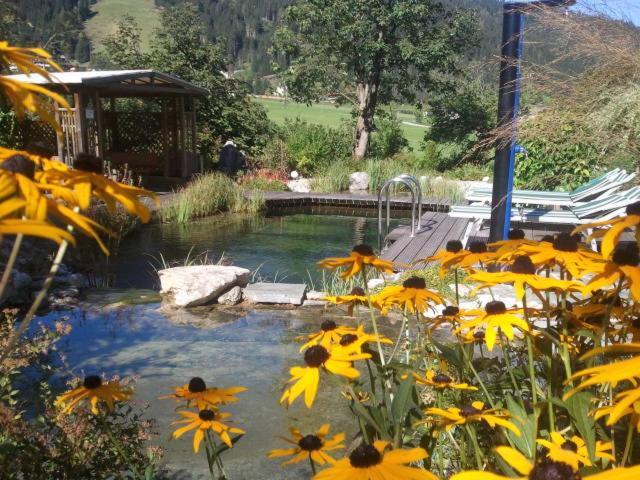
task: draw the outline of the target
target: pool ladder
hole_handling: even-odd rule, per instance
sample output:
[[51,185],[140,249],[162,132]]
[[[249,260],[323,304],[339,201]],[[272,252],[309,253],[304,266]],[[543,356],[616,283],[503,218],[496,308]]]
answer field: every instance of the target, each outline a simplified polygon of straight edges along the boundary
[[[389,232],[390,220],[390,188],[397,184],[407,187],[411,195],[411,215],[410,236],[414,238],[416,230],[420,230],[421,226],[422,210],[422,191],[420,183],[414,176],[407,174],[401,174],[385,182],[379,191],[378,196],[378,249],[380,252],[385,245],[385,240]],[[383,207],[383,195],[385,195],[386,203],[386,222],[383,229],[383,217],[382,213]],[[416,203],[417,205],[417,219],[416,216]]]

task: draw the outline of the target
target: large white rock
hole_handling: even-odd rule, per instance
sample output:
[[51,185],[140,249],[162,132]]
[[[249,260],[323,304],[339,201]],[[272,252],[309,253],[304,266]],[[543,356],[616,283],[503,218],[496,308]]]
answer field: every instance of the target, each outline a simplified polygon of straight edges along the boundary
[[225,293],[221,295],[217,300],[218,304],[229,305],[235,305],[241,302],[243,298],[243,292],[241,287],[235,286]]
[[367,172],[355,172],[350,175],[349,180],[349,191],[357,191],[368,190],[369,184],[369,176]]
[[287,186],[291,191],[301,193],[309,193],[311,190],[311,183],[310,179],[306,178],[302,178],[300,179],[294,179],[287,182]]
[[244,291],[244,298],[252,303],[281,304],[301,305],[305,297],[305,293],[307,288],[305,284],[289,284],[279,283],[260,282],[249,285]]
[[165,269],[158,272],[161,284],[161,294],[165,296],[175,305],[179,307],[190,307],[207,304],[213,302],[223,293],[235,286],[246,287],[250,275],[250,271],[241,267],[213,265],[197,265]]

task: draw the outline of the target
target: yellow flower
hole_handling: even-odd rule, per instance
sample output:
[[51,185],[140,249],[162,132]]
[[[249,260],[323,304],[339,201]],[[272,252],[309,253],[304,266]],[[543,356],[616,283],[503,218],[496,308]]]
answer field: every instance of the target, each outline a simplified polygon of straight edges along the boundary
[[366,333],[364,330],[364,325],[362,324],[352,333],[347,333],[341,337],[339,343],[332,346],[332,352],[350,352],[361,353],[363,346],[368,343],[379,342],[383,344],[393,344],[393,341],[382,335],[375,336],[377,335]]
[[427,325],[427,329],[430,331],[433,331],[440,327],[444,325],[448,325],[452,327],[456,327],[461,321],[461,317],[465,315],[465,312],[461,312],[459,308],[455,306],[449,305],[442,310],[441,314],[437,316],[432,318],[428,318],[424,320]]
[[447,260],[442,261],[442,268],[446,269],[455,268],[462,268],[466,270],[470,270],[477,265],[481,265],[485,266],[494,262],[497,258],[495,252],[488,251],[486,243],[477,241],[475,241],[470,243],[468,250],[463,250],[447,259]]
[[[577,471],[580,464],[587,466],[592,466],[585,440],[575,435],[568,439],[558,432],[550,432],[550,440],[542,439],[537,439],[536,442],[547,449],[546,457],[553,461],[565,463],[571,466],[573,470]],[[608,442],[597,441],[595,447],[595,458],[600,459],[606,459],[615,462],[615,458],[611,455],[612,443]]]
[[427,453],[423,448],[401,449],[385,451],[390,444],[385,441],[376,441],[372,444],[361,444],[347,457],[340,460],[333,466],[314,475],[314,480],[438,480],[436,476],[426,470],[405,466],[408,464],[417,462],[427,457]]
[[345,295],[333,296],[327,296],[324,298],[326,301],[337,305],[348,304],[348,315],[353,317],[353,311],[355,306],[359,305],[368,306],[369,302],[364,290],[360,287],[354,287],[349,294]]
[[609,258],[623,232],[627,229],[633,227],[637,228],[640,223],[640,201],[626,207],[626,216],[619,217],[608,220],[584,224],[576,228],[572,233],[576,234],[591,229],[606,226],[611,228],[596,230],[591,236],[591,238],[597,238],[602,237],[601,250],[604,258]]
[[519,247],[523,245],[535,245],[537,242],[525,239],[525,232],[520,229],[514,229],[509,231],[507,240],[502,240],[488,244],[488,247],[495,252],[496,256],[500,262],[512,260],[512,256],[517,255]]
[[219,412],[209,409],[202,409],[198,413],[187,411],[178,411],[177,413],[183,417],[183,419],[172,423],[173,425],[182,424],[187,424],[173,432],[172,436],[176,439],[181,437],[185,433],[191,430],[195,430],[193,441],[193,448],[195,453],[198,453],[200,445],[208,430],[215,432],[220,438],[229,448],[233,448],[233,443],[228,433],[236,433],[242,435],[246,432],[244,430],[226,425],[221,421],[231,417],[230,413]]
[[[586,476],[580,476],[568,464],[554,461],[547,458],[543,459],[534,465],[533,463],[518,451],[512,448],[503,446],[496,448],[496,452],[516,471],[522,476],[516,477],[521,480],[544,480],[548,479],[561,480],[634,480],[640,476],[640,466],[613,469]],[[467,471],[453,475],[450,480],[501,480],[513,478],[484,471]]]
[[514,314],[523,312],[519,309],[507,310],[505,304],[500,301],[493,301],[485,304],[485,310],[473,310],[466,313],[476,317],[462,322],[455,332],[458,333],[463,330],[471,329],[475,330],[482,327],[485,332],[485,339],[487,348],[491,351],[495,345],[499,330],[510,340],[514,339],[514,327],[528,333],[530,328],[526,321]]
[[636,426],[636,430],[640,433],[640,388],[630,389],[632,390],[623,391],[616,395],[613,405],[601,407],[597,409],[593,413],[595,421],[603,417],[608,416],[606,423],[607,427],[615,424],[624,417],[630,415],[630,421]]
[[[480,401],[474,401],[471,405],[462,408],[452,407],[446,409],[436,408],[429,408],[424,411],[425,415],[432,417],[437,417],[436,421],[444,427],[447,432],[457,425],[462,425],[473,422],[485,422],[492,428],[500,426],[509,430],[518,436],[522,435],[520,431],[511,421],[507,420],[510,416],[509,412],[490,409],[485,409],[484,403]],[[425,423],[424,419],[421,423]]]
[[320,331],[309,335],[309,341],[303,345],[300,349],[300,352],[314,345],[321,345],[325,347],[329,347],[335,344],[339,344],[342,337],[348,334],[355,334],[356,330],[352,327],[342,325],[338,325],[332,320],[324,320],[321,324]]
[[516,256],[511,266],[511,272],[497,272],[493,273],[485,272],[475,272],[469,275],[469,280],[482,283],[473,290],[481,289],[501,284],[513,283],[516,297],[520,301],[524,296],[526,286],[537,292],[543,291],[566,292],[583,292],[584,288],[581,283],[574,281],[562,280],[536,275],[536,269],[530,257],[526,255]]
[[193,377],[188,384],[174,388],[174,394],[160,398],[173,398],[179,401],[186,401],[188,407],[194,402],[196,407],[200,410],[216,406],[220,404],[227,404],[237,402],[236,394],[246,391],[248,389],[240,386],[224,388],[207,387],[205,381],[200,377]]
[[589,282],[586,287],[592,291],[596,291],[608,286],[612,286],[621,281],[625,283],[634,300],[640,301],[640,267],[638,266],[640,262],[640,255],[637,244],[634,243],[627,246],[619,245],[613,253],[611,261],[604,264],[603,267]]
[[358,274],[362,269],[364,265],[368,265],[379,271],[386,273],[393,273],[393,266],[392,262],[379,259],[375,255],[373,249],[368,245],[362,244],[354,247],[349,257],[339,257],[327,258],[317,263],[320,267],[328,269],[334,269],[342,267],[347,267],[340,275],[341,278],[346,279],[350,278]]
[[529,255],[536,268],[543,266],[549,267],[560,266],[566,269],[574,278],[578,278],[591,271],[598,271],[602,260],[600,255],[587,249],[580,245],[576,239],[567,233],[560,233],[555,238],[552,243],[544,241],[532,245],[524,244],[519,246],[519,250],[524,254]]
[[348,350],[328,349],[320,345],[316,345],[307,349],[304,354],[305,367],[296,366],[290,369],[291,379],[287,382],[294,384],[285,390],[279,401],[290,406],[303,392],[305,404],[308,408],[312,407],[318,388],[321,369],[337,375],[343,376],[349,379],[359,378],[359,371],[353,367],[352,361],[371,358],[370,354],[359,353]]
[[426,288],[426,284],[424,278],[413,276],[403,282],[402,286],[393,285],[385,287],[382,291],[375,296],[375,301],[381,306],[381,310],[384,315],[390,307],[394,306],[412,313],[422,312],[431,307],[430,302],[443,305],[445,303],[441,296],[434,292]]
[[106,403],[108,411],[113,411],[115,402],[129,400],[133,394],[133,390],[123,386],[116,380],[105,382],[98,376],[93,375],[85,377],[82,385],[58,396],[55,401],[55,406],[61,408],[61,414],[70,414],[78,404],[83,401],[89,401],[91,405],[91,412],[95,415],[99,414],[98,403],[99,401]]
[[276,449],[269,452],[268,458],[275,458],[287,456],[294,456],[289,460],[281,464],[284,465],[294,464],[309,459],[318,464],[323,465],[327,463],[335,464],[336,460],[326,452],[344,448],[345,433],[339,433],[330,439],[326,438],[329,432],[330,424],[323,424],[315,434],[310,434],[303,436],[297,428],[289,428],[293,439],[283,438],[286,442],[294,445],[294,447],[285,449]]
[[445,249],[439,250],[436,254],[418,261],[414,262],[413,266],[421,263],[440,262],[439,274],[441,278],[444,278],[447,270],[442,264],[457,255],[462,254],[462,255],[471,253],[463,249],[463,246],[460,240],[451,240],[447,242]]
[[424,377],[422,377],[414,372],[413,376],[418,384],[430,386],[437,389],[475,390],[477,390],[478,387],[470,386],[466,383],[457,383],[449,376],[443,373],[436,373],[432,370],[427,370]]

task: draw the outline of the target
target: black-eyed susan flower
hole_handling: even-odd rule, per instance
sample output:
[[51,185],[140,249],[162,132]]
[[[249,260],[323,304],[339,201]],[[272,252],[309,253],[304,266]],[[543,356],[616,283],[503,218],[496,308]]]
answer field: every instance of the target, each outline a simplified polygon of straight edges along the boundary
[[385,287],[382,291],[375,296],[376,303],[380,305],[383,314],[391,307],[397,307],[412,313],[423,312],[434,304],[438,304],[442,305],[445,303],[441,296],[434,292],[426,288],[426,284],[424,278],[413,276],[404,281],[402,286],[394,285]]
[[377,441],[372,444],[361,444],[347,457],[340,460],[334,465],[314,476],[314,480],[438,480],[436,476],[425,470],[415,467],[408,466],[408,464],[415,463],[427,457],[427,452],[421,448],[387,450],[391,442]]
[[351,253],[348,257],[339,257],[327,258],[317,263],[320,267],[333,270],[338,268],[345,267],[345,269],[340,275],[341,278],[346,279],[350,278],[358,274],[362,269],[366,265],[385,273],[393,273],[393,266],[392,262],[377,258],[371,246],[364,244],[353,246]]
[[[626,216],[619,217],[607,220],[580,225],[572,232],[576,234],[587,230],[596,228],[590,238],[597,238],[602,237],[601,249],[603,257],[608,258],[614,250],[622,234],[626,229],[634,227],[637,229],[640,224],[640,201],[626,207]],[[598,228],[606,226],[611,227],[607,229]]]
[[332,349],[338,352],[352,352],[361,353],[362,347],[366,344],[376,342],[383,344],[393,344],[393,341],[383,335],[377,335],[364,332],[364,325],[360,324],[354,332],[343,335],[338,343],[333,346]]
[[[558,432],[551,432],[548,439],[537,439],[536,443],[542,446],[546,449],[546,457],[556,462],[561,462],[570,465],[573,469],[577,471],[581,465],[588,466],[592,466],[585,440],[575,435],[570,438],[566,438]],[[596,441],[594,454],[596,459],[606,459],[615,462],[615,458],[611,455],[612,443],[608,442]]]
[[308,335],[309,340],[300,348],[300,352],[314,345],[321,345],[327,347],[335,344],[339,344],[342,337],[347,334],[355,334],[356,330],[352,327],[341,325],[337,325],[335,321],[328,319],[322,322],[319,331],[312,334]]
[[335,464],[336,460],[330,455],[327,452],[344,448],[345,433],[336,434],[333,438],[327,438],[330,428],[330,424],[323,424],[314,434],[302,435],[297,428],[290,428],[291,439],[282,437],[284,440],[294,446],[290,448],[272,450],[268,454],[268,458],[275,458],[293,456],[281,465],[286,465],[298,463],[302,461],[310,459],[318,465],[323,465],[327,463]]
[[442,268],[446,269],[457,268],[461,268],[468,270],[473,268],[478,265],[485,266],[489,264],[494,263],[497,258],[496,253],[489,251],[485,242],[473,241],[469,245],[467,250],[463,250],[447,259],[442,261]]
[[497,257],[501,262],[506,260],[511,261],[513,255],[518,255],[518,249],[521,245],[526,244],[534,245],[536,242],[525,238],[526,236],[524,231],[520,229],[511,229],[506,240],[502,240],[488,244],[488,248],[495,252]]
[[225,388],[207,387],[205,381],[200,377],[192,377],[188,384],[176,387],[173,394],[160,398],[172,398],[181,401],[186,401],[188,407],[193,403],[199,409],[204,409],[217,406],[216,405],[233,403],[237,401],[236,395],[247,390],[247,388],[239,386]]
[[485,333],[485,341],[488,349],[491,351],[495,345],[498,332],[502,332],[506,336],[508,340],[513,340],[515,332],[514,327],[524,332],[528,332],[530,328],[527,322],[517,315],[524,311],[520,309],[512,309],[508,310],[503,302],[499,301],[493,301],[486,304],[484,310],[470,310],[467,313],[471,318],[462,322],[460,326],[455,330],[455,333],[465,330],[475,330],[481,328]]
[[453,378],[443,373],[437,373],[432,370],[428,370],[423,377],[414,372],[413,376],[417,384],[428,386],[438,389],[470,390],[475,391],[478,387],[471,386],[466,383],[456,383]]
[[91,406],[91,412],[95,415],[99,414],[98,403],[101,402],[105,403],[108,411],[113,411],[116,402],[129,400],[133,394],[133,390],[120,384],[117,380],[103,381],[101,377],[96,375],[92,375],[84,378],[82,385],[58,396],[55,401],[56,407],[61,408],[61,413],[66,414],[71,413],[78,404],[83,401],[89,401]]
[[[582,476],[566,463],[558,462],[545,458],[534,464],[518,451],[510,447],[496,447],[496,451],[520,476],[515,478],[520,480],[634,480],[640,476],[640,466],[612,469],[586,476]],[[483,471],[467,471],[453,475],[450,480],[502,480],[515,477],[501,475]]]
[[524,296],[526,286],[537,292],[543,291],[564,292],[583,292],[584,286],[577,281],[563,280],[542,276],[536,275],[536,269],[530,257],[526,255],[521,255],[515,257],[509,271],[497,272],[475,272],[469,275],[469,279],[481,283],[474,289],[476,290],[502,284],[513,283],[514,288],[517,300],[521,300]]
[[[462,425],[474,422],[483,422],[487,424],[492,428],[499,426],[509,430],[520,437],[521,433],[518,427],[508,420],[510,414],[506,411],[491,409],[485,409],[484,403],[480,401],[475,401],[471,404],[462,408],[452,407],[446,409],[438,408],[429,408],[424,411],[425,415],[448,431],[458,425]],[[426,422],[423,419],[422,423]]]
[[598,253],[591,251],[580,245],[577,239],[567,233],[560,233],[554,238],[553,242],[541,242],[534,244],[523,244],[518,248],[522,253],[530,256],[532,262],[538,268],[543,266],[553,268],[551,267],[560,266],[567,270],[574,278],[582,277],[586,272],[599,271],[602,258]]
[[305,404],[308,408],[312,406],[316,395],[320,379],[320,369],[325,370],[336,375],[342,376],[351,380],[359,377],[359,371],[353,367],[353,361],[370,358],[371,354],[359,353],[349,349],[328,349],[320,345],[316,345],[307,349],[304,353],[304,359],[306,366],[302,367],[298,366],[290,368],[291,379],[287,382],[294,384],[285,389],[279,403],[285,403],[290,406],[303,392]]
[[590,280],[586,287],[592,291],[596,291],[606,287],[615,285],[616,283],[624,280],[634,300],[640,301],[640,253],[637,244],[633,243],[626,245],[618,245],[614,251],[612,256],[611,261],[605,263],[595,276]]
[[604,417],[608,417],[605,425],[611,426],[615,424],[623,418],[629,416],[630,425],[635,425],[636,431],[640,433],[640,389],[636,388],[631,390],[624,391],[615,396],[613,405],[609,405],[597,408],[593,413],[594,420],[598,420]]
[[[460,341],[465,344],[471,344],[482,345],[486,344],[486,335],[485,331],[480,329],[476,330],[471,329],[463,332],[454,332]],[[500,346],[500,339],[496,338],[495,342]]]
[[360,287],[354,287],[349,294],[345,295],[333,296],[326,296],[325,299],[328,302],[338,305],[348,305],[348,315],[352,316],[355,307],[360,305],[365,306],[369,306],[369,301],[366,295],[364,290]]
[[447,269],[441,264],[444,262],[449,260],[456,255],[463,255],[469,253],[468,251],[464,250],[461,240],[451,240],[447,242],[445,249],[441,249],[431,256],[415,262],[414,265],[425,263],[436,262],[440,263],[439,272],[440,277],[443,278],[446,274]]
[[232,427],[222,422],[230,417],[231,413],[221,412],[211,409],[203,409],[198,412],[182,411],[176,412],[184,418],[172,423],[174,425],[183,424],[187,424],[173,432],[172,436],[177,439],[190,430],[195,430],[193,440],[193,448],[195,453],[198,453],[200,445],[205,436],[206,432],[209,430],[217,434],[222,441],[230,448],[234,445],[229,435],[231,433],[243,435],[245,431],[236,427]]
[[460,310],[460,308],[455,306],[450,305],[445,307],[439,315],[424,320],[428,330],[433,331],[442,326],[445,325],[452,327],[456,327],[461,321],[461,317],[465,315],[465,312]]

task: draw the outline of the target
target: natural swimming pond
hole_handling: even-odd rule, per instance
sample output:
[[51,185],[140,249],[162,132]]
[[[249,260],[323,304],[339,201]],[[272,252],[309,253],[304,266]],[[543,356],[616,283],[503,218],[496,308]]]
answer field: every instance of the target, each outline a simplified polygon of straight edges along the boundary
[[[245,429],[248,433],[224,458],[231,479],[255,479],[262,478],[299,479],[308,476],[306,463],[282,469],[279,462],[265,458],[268,450],[285,446],[278,436],[287,436],[289,427],[296,426],[305,431],[315,431],[322,423],[331,422],[334,433],[346,430],[348,435],[356,432],[346,402],[339,401],[341,384],[337,378],[325,376],[312,411],[297,401],[289,411],[278,403],[290,367],[303,361],[295,338],[315,330],[332,313],[316,310],[281,311],[275,310],[251,311],[241,317],[217,311],[194,313],[187,324],[175,322],[175,318],[161,310],[160,305],[148,291],[130,290],[125,294],[129,299],[152,298],[152,303],[112,308],[103,308],[122,299],[122,292],[91,292],[83,308],[69,312],[49,314],[45,322],[67,315],[73,331],[60,342],[73,375],[137,376],[135,402],[150,403],[147,415],[157,420],[160,437],[155,441],[166,448],[164,463],[176,479],[204,478],[208,474],[204,454],[193,454],[190,434],[179,440],[170,440],[177,402],[157,398],[170,392],[172,387],[187,383],[192,376],[200,376],[211,386],[244,386],[249,388],[236,403],[223,409],[233,414],[233,425]],[[355,243],[376,243],[377,218],[298,213],[265,217],[218,217],[184,225],[152,225],[143,227],[126,241],[110,263],[118,287],[153,288],[157,281],[151,262],[161,254],[167,262],[182,262],[189,253],[209,252],[210,259],[224,254],[232,264],[259,271],[261,277],[272,280],[301,282],[320,278],[314,263],[327,256],[346,254]]]
[[[159,224],[144,226],[124,241],[118,252],[110,262],[110,271],[115,277],[115,286],[123,288],[156,288],[157,276],[154,269],[161,266],[160,255],[168,263],[182,263],[187,256],[194,256],[206,251],[210,259],[218,260],[223,254],[228,263],[249,269],[265,280],[293,283],[318,283],[321,277],[315,265],[318,260],[330,256],[347,254],[353,245],[361,243],[375,244],[377,240],[377,217],[299,213],[289,214],[276,214],[265,217],[226,215],[183,224]],[[400,220],[394,218],[391,225],[396,226]]]

